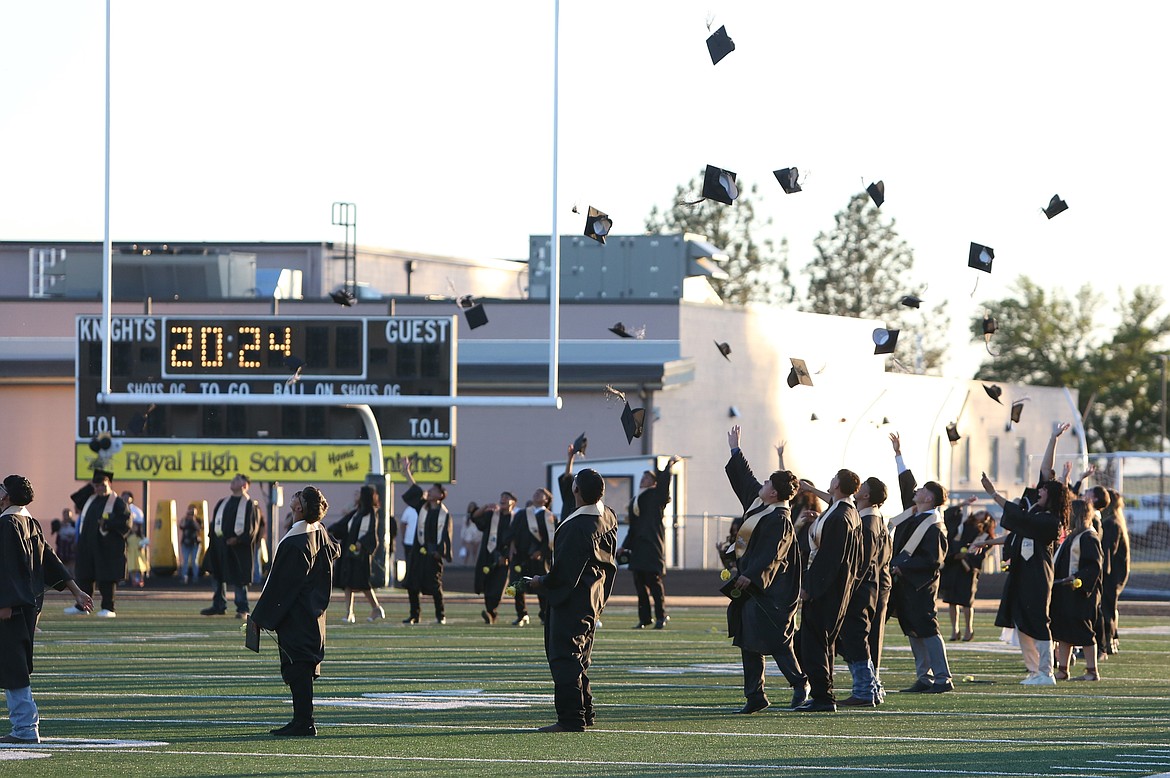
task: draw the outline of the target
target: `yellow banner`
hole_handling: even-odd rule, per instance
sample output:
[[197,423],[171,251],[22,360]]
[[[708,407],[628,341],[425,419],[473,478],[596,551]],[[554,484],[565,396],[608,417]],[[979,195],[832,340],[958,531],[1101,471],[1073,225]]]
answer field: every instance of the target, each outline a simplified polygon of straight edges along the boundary
[[[220,481],[237,473],[246,474],[254,481],[345,482],[361,481],[370,471],[370,448],[368,444],[353,445],[326,443],[297,445],[250,442],[236,442],[217,444],[191,443],[138,443],[125,441],[117,453],[103,452],[103,469],[111,470],[120,481]],[[403,458],[410,458],[413,473],[419,481],[450,483],[454,481],[454,447],[447,445],[383,445],[383,468],[389,481],[405,482],[398,469]],[[75,477],[87,481],[98,461],[86,442],[75,445]]]

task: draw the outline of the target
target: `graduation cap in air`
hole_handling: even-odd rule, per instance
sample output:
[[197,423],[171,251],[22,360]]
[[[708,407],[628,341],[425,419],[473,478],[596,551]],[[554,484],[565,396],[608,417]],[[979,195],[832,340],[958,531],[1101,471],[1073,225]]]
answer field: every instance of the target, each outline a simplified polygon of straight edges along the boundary
[[1012,403],[1010,411],[1010,418],[1013,423],[1019,423],[1024,405],[1024,401],[1020,400]]
[[1002,388],[997,385],[993,385],[983,384],[983,387],[988,396],[996,402],[1002,405],[1001,397],[1002,395]]
[[790,358],[792,366],[787,378],[787,383],[790,388],[800,385],[813,386],[813,382],[805,361],[797,358]]
[[946,427],[946,433],[948,440],[952,443],[956,443],[961,437],[961,436],[957,428],[957,423],[951,422]]
[[726,342],[722,342],[714,341],[715,344],[718,350],[727,361],[730,361],[729,356],[732,351],[730,345]]
[[988,273],[992,273],[992,266],[994,258],[994,249],[972,242],[970,245],[968,266],[975,269]]
[[903,296],[899,301],[901,305],[912,308],[919,309],[922,299],[915,295],[912,294]]
[[774,175],[787,195],[802,191],[799,181],[799,170],[795,166],[774,171]]
[[874,355],[885,354],[892,354],[895,350],[900,330],[892,329],[876,328],[872,335],[875,346]]
[[876,207],[880,207],[884,202],[885,192],[884,181],[880,180],[870,184],[865,190],[870,196]]
[[710,35],[706,41],[707,46],[713,65],[718,64],[721,60],[735,49],[734,41],[728,35],[725,26],[721,26]]
[[356,296],[350,291],[344,287],[331,293],[330,297],[334,303],[346,307],[352,307],[356,302]]
[[283,361],[284,366],[293,373],[286,381],[286,385],[293,385],[299,381],[303,370],[307,363],[299,357],[290,354],[285,357]]
[[633,409],[626,400],[621,417],[621,422],[629,445],[634,438],[641,438],[644,429],[645,413],[645,409],[641,408]]
[[703,198],[717,201],[724,204],[731,205],[738,196],[739,192],[736,182],[736,173],[725,170],[707,164],[705,171],[702,193]]
[[588,443],[588,439],[584,432],[575,439],[572,445],[572,451],[576,454],[585,455]]
[[1057,195],[1053,195],[1048,205],[1043,211],[1047,218],[1050,219],[1068,209],[1068,204]]
[[632,330],[627,328],[622,322],[618,322],[608,330],[622,338],[634,338],[639,339],[643,337],[645,328]]
[[997,356],[990,348],[990,340],[998,328],[997,322],[995,318],[991,316],[989,312],[985,312],[982,325],[983,335],[985,342],[985,348],[990,355]]
[[612,229],[613,223],[608,215],[589,205],[584,231],[584,235],[604,245],[606,241],[606,237]]
[[469,326],[473,330],[488,323],[488,318],[484,309],[482,302],[476,302],[472,295],[465,295],[458,298],[456,302],[458,307],[462,309]]

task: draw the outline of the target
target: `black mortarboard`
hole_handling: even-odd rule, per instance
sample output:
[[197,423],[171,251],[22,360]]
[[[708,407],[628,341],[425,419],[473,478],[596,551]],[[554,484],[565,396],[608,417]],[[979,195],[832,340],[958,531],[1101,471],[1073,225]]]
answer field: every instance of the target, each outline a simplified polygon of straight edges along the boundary
[[730,361],[729,356],[731,352],[731,346],[726,342],[722,342],[714,341],[715,344],[718,350],[721,354],[726,360]]
[[103,434],[90,439],[88,446],[92,452],[98,453],[104,450],[109,450],[112,445],[112,438],[107,434]]
[[1060,199],[1059,195],[1053,195],[1048,206],[1042,210],[1048,219],[1052,219],[1056,215],[1060,214],[1068,209],[1068,205],[1064,200]]
[[584,230],[584,235],[602,244],[605,244],[605,239],[612,229],[613,223],[608,215],[589,205],[586,222]]
[[729,205],[738,197],[739,192],[736,182],[736,173],[725,170],[707,164],[706,168],[702,192],[702,197]]
[[792,366],[786,382],[791,389],[800,384],[808,386],[813,386],[813,382],[804,359],[790,358]]
[[463,310],[470,329],[474,330],[479,327],[486,325],[488,320],[483,304],[475,301],[471,295],[465,295],[457,299],[457,305]]
[[735,46],[734,42],[728,35],[725,26],[721,26],[707,38],[706,42],[713,65],[722,60],[726,55],[735,50]]
[[774,171],[774,175],[787,195],[802,191],[799,181],[799,170],[795,166]]
[[985,313],[983,321],[983,333],[986,339],[988,338],[998,330],[997,320],[988,313]]
[[1016,401],[1012,403],[1010,411],[1010,417],[1013,423],[1019,423],[1024,405],[1023,401]]
[[346,307],[352,307],[356,302],[356,298],[354,294],[345,288],[341,288],[331,293],[330,297],[334,303]]
[[880,180],[871,184],[865,189],[874,202],[875,206],[880,207],[884,202],[884,181]]
[[919,308],[922,301],[922,299],[915,295],[905,295],[900,299],[900,304],[907,307],[915,308],[915,309]]
[[638,337],[638,333],[629,331],[622,322],[616,322],[618,323],[607,329],[622,338],[634,338]]
[[873,332],[873,340],[875,344],[874,354],[892,354],[895,350],[900,330],[892,329],[877,328]]
[[576,438],[573,443],[572,446],[574,453],[585,454],[588,442],[588,440],[584,432]]
[[626,435],[628,444],[635,438],[640,438],[643,433],[645,414],[645,408],[632,409],[627,400],[625,404],[621,417],[622,426]]
[[1002,388],[997,385],[991,385],[983,384],[983,387],[988,396],[996,402],[1002,405],[1000,398],[1002,394]]
[[947,425],[946,430],[947,439],[952,443],[956,442],[962,437],[958,431],[956,423],[952,422]]
[[114,473],[108,470],[99,468],[95,468],[93,472],[92,481],[96,483],[100,482],[103,478],[107,478],[112,482],[114,479]]
[[970,245],[968,266],[988,273],[992,273],[992,265],[994,258],[994,249],[972,242]]

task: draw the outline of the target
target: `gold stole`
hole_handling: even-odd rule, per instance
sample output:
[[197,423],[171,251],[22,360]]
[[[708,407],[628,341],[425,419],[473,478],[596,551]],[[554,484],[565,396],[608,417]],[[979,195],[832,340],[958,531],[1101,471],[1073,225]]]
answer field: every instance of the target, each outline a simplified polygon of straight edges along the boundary
[[[233,531],[235,536],[243,536],[245,532],[246,516],[247,508],[251,501],[246,494],[242,494],[238,501]],[[226,498],[217,505],[213,523],[213,527],[215,534],[222,536],[223,532],[222,526],[227,502],[232,498]]]
[[489,553],[494,552],[497,545],[497,537],[499,520],[501,516],[501,512],[497,509],[492,515],[488,532],[487,549]]
[[1090,533],[1096,536],[1094,529],[1090,527],[1082,530],[1068,537],[1064,543],[1059,547],[1054,557],[1053,567],[1055,568],[1061,554],[1067,546],[1069,553],[1070,558],[1068,576],[1075,576],[1079,570],[1079,562],[1081,554],[1081,536],[1086,533]]
[[[88,498],[81,511],[78,517],[76,526],[78,538],[79,537],[89,509],[93,503],[99,496],[95,493]],[[118,496],[116,492],[111,491],[107,498],[103,513],[103,517],[108,517],[112,514],[116,500]],[[108,531],[101,530],[103,535]]]
[[915,529],[905,545],[898,553],[906,553],[908,556],[913,554],[929,529],[934,525],[945,526],[941,516],[937,510],[926,512],[933,515],[933,520],[928,520],[924,519]]
[[757,497],[744,513],[744,518],[737,532],[734,545],[735,556],[741,558],[746,552],[747,546],[751,536],[762,517],[768,512],[766,509],[774,506],[765,505],[761,499]]

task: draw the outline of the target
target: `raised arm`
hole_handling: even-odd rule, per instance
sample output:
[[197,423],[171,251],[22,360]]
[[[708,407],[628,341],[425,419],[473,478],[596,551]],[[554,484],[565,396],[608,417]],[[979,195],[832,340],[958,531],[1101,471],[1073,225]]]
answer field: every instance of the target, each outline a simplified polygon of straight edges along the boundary
[[1066,422],[1057,426],[1054,430],[1047,445],[1040,467],[1040,476],[1039,481],[1052,480],[1054,473],[1054,466],[1056,445],[1058,438],[1072,426]]

